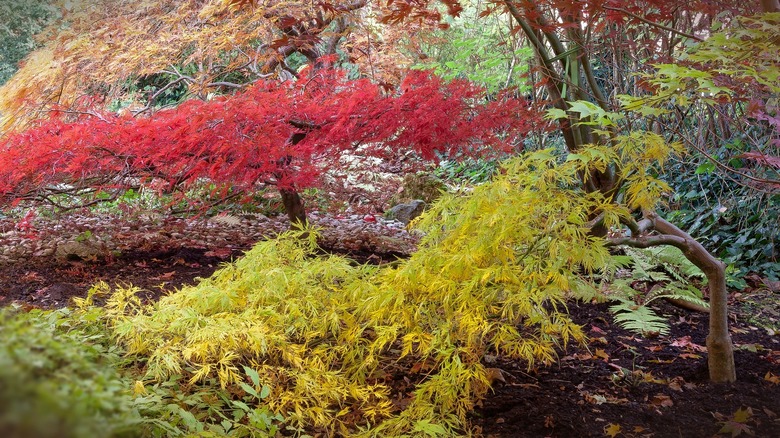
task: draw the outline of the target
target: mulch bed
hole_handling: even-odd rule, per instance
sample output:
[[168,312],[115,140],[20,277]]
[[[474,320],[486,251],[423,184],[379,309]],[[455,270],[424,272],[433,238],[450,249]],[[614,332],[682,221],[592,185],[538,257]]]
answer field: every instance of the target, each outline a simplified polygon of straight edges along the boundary
[[[738,381],[730,385],[712,385],[707,382],[706,353],[702,351],[707,331],[707,316],[660,304],[660,313],[669,316],[672,329],[670,335],[647,339],[624,330],[614,324],[605,304],[571,303],[569,310],[574,320],[583,325],[590,338],[587,346],[571,346],[561,352],[558,364],[528,368],[525,364],[494,358],[487,366],[498,369],[504,381],[497,380],[491,393],[473,413],[473,421],[486,437],[692,437],[737,436],[780,437],[780,336],[776,316],[780,300],[777,293],[757,292],[755,297],[770,298],[769,311],[758,325],[750,312],[764,303],[751,299],[751,290],[734,299],[732,326]],[[144,289],[149,299],[209,275],[222,264],[241,254],[241,248],[230,251],[181,247],[152,251],[124,251],[114,260],[58,261],[53,258],[36,258],[27,262],[0,266],[0,306],[14,302],[39,307],[63,307],[74,296],[83,296],[91,284],[102,279],[110,284],[131,283]],[[392,260],[398,254],[358,253],[360,261],[379,262]]]

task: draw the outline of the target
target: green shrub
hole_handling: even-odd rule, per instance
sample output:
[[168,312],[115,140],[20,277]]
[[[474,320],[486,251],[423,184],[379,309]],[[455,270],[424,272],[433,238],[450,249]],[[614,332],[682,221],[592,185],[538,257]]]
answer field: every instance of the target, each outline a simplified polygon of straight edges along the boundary
[[33,310],[26,312],[16,308],[0,309],[0,429],[3,437],[95,437],[134,436],[143,431],[143,420],[129,391],[129,381],[119,374],[118,367],[121,362],[120,350],[112,346],[106,333],[93,323],[97,316],[97,311],[76,317],[67,309],[52,311]]
[[[706,159],[698,156],[699,164],[694,179],[688,173],[680,171],[680,167],[689,168],[692,162],[696,164],[697,157],[670,167],[667,178],[676,191],[671,203],[671,207],[666,214],[667,219],[686,230],[729,266],[729,287],[745,288],[744,275],[753,271],[771,280],[780,280],[780,230],[777,219],[780,215],[780,195],[765,193],[736,183],[733,178],[719,171]],[[736,167],[743,166],[742,159],[734,157],[740,152],[739,141],[715,151],[716,156]],[[766,178],[778,178],[776,174]]]

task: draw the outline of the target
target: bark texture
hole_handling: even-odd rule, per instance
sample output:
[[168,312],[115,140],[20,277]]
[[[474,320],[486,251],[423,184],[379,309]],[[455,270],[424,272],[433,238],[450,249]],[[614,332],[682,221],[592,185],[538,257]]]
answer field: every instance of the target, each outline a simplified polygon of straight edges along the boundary
[[728,327],[727,289],[725,279],[725,264],[713,256],[698,242],[687,233],[659,216],[652,212],[648,218],[653,222],[657,231],[664,234],[681,238],[684,244],[679,247],[687,258],[704,272],[707,277],[710,296],[709,332],[706,342],[708,353],[708,363],[710,380],[715,383],[730,383],[736,381],[736,374],[734,362],[733,346]]
[[290,221],[290,227],[294,230],[303,230],[307,225],[307,219],[304,204],[298,192],[293,189],[280,189],[283,205]]
[[761,2],[762,8],[764,12],[780,12],[780,0],[761,0]]

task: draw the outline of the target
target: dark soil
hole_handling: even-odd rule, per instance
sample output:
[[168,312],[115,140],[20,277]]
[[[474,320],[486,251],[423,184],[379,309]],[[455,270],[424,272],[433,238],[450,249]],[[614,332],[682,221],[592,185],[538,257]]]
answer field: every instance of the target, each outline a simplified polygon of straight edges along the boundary
[[606,304],[571,304],[569,310],[574,320],[583,325],[591,339],[587,348],[571,347],[562,355],[559,364],[527,370],[522,364],[501,361],[496,366],[503,370],[506,383],[499,383],[474,416],[487,437],[686,437],[737,436],[780,437],[780,339],[767,330],[746,324],[738,319],[732,321],[731,329],[736,349],[737,382],[729,385],[709,385],[704,347],[707,330],[707,316],[664,305],[659,310],[670,317],[672,328],[671,335],[650,339],[642,338],[613,324]]
[[[732,297],[732,334],[736,349],[737,382],[728,386],[707,384],[706,352],[702,351],[707,331],[707,316],[662,304],[658,311],[670,317],[672,333],[650,339],[637,336],[614,325],[605,304],[571,304],[569,309],[574,320],[583,325],[590,338],[588,346],[569,346],[557,364],[527,369],[525,365],[496,358],[486,365],[497,369],[504,381],[496,380],[493,391],[474,412],[473,421],[486,437],[696,437],[735,436],[780,437],[780,328],[777,324],[780,296],[765,290],[749,290]],[[115,259],[84,261],[57,261],[52,258],[36,258],[25,263],[0,266],[0,305],[18,303],[42,307],[59,307],[67,305],[71,297],[84,295],[89,286],[102,279],[110,284],[131,283],[144,289],[148,300],[209,275],[222,264],[241,254],[243,248],[217,251],[200,248],[181,247],[149,252],[127,250]],[[363,252],[355,255],[360,261],[377,263],[394,260],[397,254]]]

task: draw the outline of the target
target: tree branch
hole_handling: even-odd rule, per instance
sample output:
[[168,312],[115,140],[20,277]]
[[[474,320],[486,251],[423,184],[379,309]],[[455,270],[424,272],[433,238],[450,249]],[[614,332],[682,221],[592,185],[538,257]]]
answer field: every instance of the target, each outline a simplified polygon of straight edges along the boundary
[[695,40],[699,42],[703,42],[703,39],[694,35],[683,32],[673,28],[647,19],[630,12],[625,9],[607,6],[603,6],[604,9],[619,12],[632,17],[642,22],[647,24],[673,33],[682,36]]

